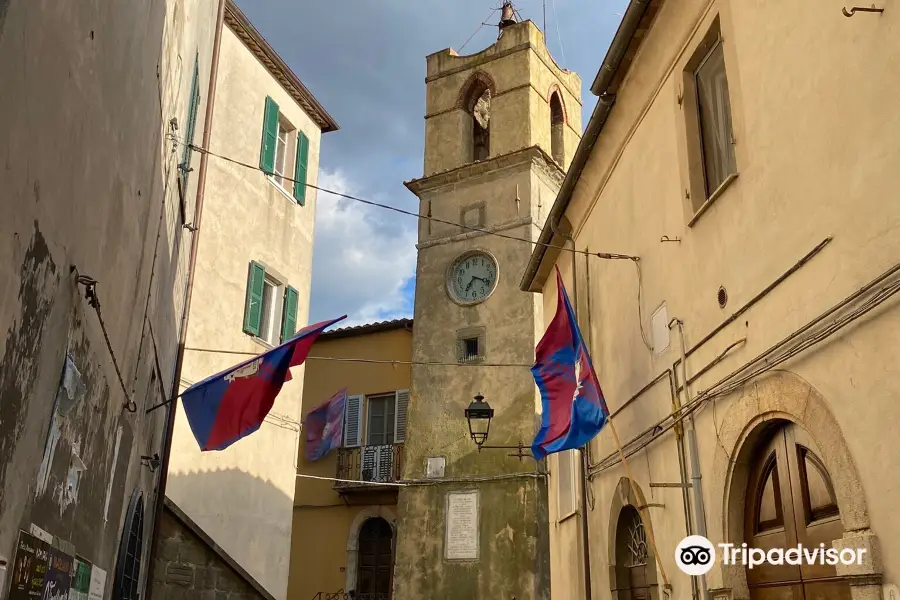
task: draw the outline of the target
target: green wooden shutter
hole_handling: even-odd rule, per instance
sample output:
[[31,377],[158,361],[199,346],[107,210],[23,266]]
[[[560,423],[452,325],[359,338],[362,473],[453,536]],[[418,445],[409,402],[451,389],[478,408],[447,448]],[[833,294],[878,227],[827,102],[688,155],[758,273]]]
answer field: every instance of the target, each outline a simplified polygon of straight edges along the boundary
[[287,286],[285,292],[284,301],[282,331],[281,338],[283,342],[291,338],[296,333],[297,313],[299,295],[298,291],[293,287]]
[[276,102],[272,98],[267,96],[266,98],[260,157],[260,168],[267,173],[274,173],[274,168],[278,135],[278,122],[279,108]]
[[251,262],[249,268],[245,307],[243,331],[252,335],[259,336],[260,332],[262,312],[262,306],[265,276],[265,270],[263,266],[255,262]]
[[183,155],[181,164],[179,167],[181,172],[182,186],[182,190],[186,190],[191,165],[192,149],[186,144],[193,144],[200,98],[199,91],[199,57],[195,57],[195,65],[191,87],[186,125],[185,138],[186,143],[183,149]]
[[302,131],[298,132],[297,153],[295,162],[294,183],[293,195],[300,205],[304,207],[306,198],[309,144],[309,139]]

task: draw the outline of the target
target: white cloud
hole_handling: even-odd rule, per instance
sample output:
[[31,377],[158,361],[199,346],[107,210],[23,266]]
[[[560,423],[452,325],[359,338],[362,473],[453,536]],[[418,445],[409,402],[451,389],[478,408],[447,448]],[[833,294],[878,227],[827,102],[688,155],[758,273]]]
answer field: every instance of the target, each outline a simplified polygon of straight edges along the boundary
[[[404,286],[415,275],[416,255],[416,219],[320,191],[317,195],[317,209],[313,266],[312,298],[310,323],[345,314],[349,317],[337,327],[412,316],[411,298],[404,291]],[[329,171],[322,169],[317,185],[323,188],[387,204],[376,196],[368,197],[351,182],[342,170]]]

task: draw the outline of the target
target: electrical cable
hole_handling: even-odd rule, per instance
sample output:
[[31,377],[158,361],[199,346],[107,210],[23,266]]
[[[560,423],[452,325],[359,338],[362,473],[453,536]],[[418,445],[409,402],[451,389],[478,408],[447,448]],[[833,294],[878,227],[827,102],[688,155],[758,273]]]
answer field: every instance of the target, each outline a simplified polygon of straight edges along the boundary
[[[522,238],[433,217],[423,215],[385,204],[379,203],[293,179],[287,176],[280,176],[285,181],[302,185],[315,190],[371,206],[384,209],[425,220],[453,226],[469,231],[511,240],[562,251],[573,252],[606,260],[627,260],[638,261],[640,257],[615,253],[588,252]],[[209,155],[246,168],[257,171],[270,176],[275,174],[262,169],[257,165],[253,165],[185,142],[170,134],[170,139],[179,144],[186,145],[196,152]]]
[[[531,369],[534,365],[521,363],[464,363],[429,361],[412,361],[381,359],[350,358],[336,357],[308,356],[305,360],[319,360],[345,362],[400,365],[433,366],[476,367],[505,367],[526,368]],[[184,350],[212,353],[256,356],[260,353],[238,351],[222,350],[203,348],[188,347]]]
[[[874,296],[850,312],[828,324],[820,331],[801,339],[799,343],[778,356],[777,353],[808,330],[812,329],[830,315],[845,307],[888,277],[900,270],[900,265],[897,265],[809,323],[720,380],[712,386],[701,392],[681,409],[670,414],[625,444],[623,448],[629,447],[670,419],[673,421],[634,448],[630,448],[625,454],[626,458],[643,449],[673,427],[698,410],[710,400],[730,394],[758,376],[789,360],[804,350],[824,340],[840,329],[867,313],[900,291],[900,281],[887,285],[876,292]],[[612,453],[591,467],[589,473],[590,477],[617,464],[619,460],[617,453]],[[761,362],[765,363],[749,373],[738,378],[740,374]],[[778,358],[770,359],[774,354]]]
[[559,28],[559,22],[556,11],[555,0],[552,0],[551,4],[554,16],[555,26],[556,26],[560,47],[562,59],[562,63],[563,68],[566,68],[566,64],[567,62],[565,56],[561,34]]
[[483,21],[479,27],[473,33],[460,48],[458,52],[461,52],[481,29],[483,27],[487,24],[486,21],[500,8],[494,8],[489,14]]

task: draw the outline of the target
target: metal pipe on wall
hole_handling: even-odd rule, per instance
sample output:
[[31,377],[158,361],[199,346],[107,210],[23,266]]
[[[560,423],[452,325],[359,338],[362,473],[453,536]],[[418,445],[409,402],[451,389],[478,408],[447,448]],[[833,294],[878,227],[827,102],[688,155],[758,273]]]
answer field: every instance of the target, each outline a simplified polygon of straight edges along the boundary
[[[701,481],[702,477],[699,464],[699,459],[694,422],[693,411],[684,422],[684,426],[689,452],[690,472],[694,519],[697,535],[707,538],[706,516],[702,493]],[[691,399],[686,368],[686,349],[683,326],[683,322],[676,318],[670,322],[669,327],[674,323],[678,326],[682,359],[682,368],[683,388],[685,396],[685,403],[689,403]],[[703,600],[709,600],[709,593],[705,575],[699,577],[699,597]]]

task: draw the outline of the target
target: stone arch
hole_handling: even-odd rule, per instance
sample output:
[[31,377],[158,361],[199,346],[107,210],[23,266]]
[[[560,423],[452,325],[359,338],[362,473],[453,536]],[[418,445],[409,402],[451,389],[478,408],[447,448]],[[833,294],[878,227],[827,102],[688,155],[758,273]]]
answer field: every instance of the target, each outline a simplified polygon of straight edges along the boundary
[[[618,598],[617,590],[626,588],[628,584],[627,567],[619,564],[617,543],[620,515],[630,507],[635,509],[642,518],[644,528],[649,530],[648,534],[653,534],[653,523],[646,509],[647,505],[645,496],[637,482],[631,483],[627,477],[621,477],[612,496],[608,525],[608,558],[610,582],[610,590],[613,598]],[[647,546],[647,563],[646,572],[648,584],[652,586],[657,586],[657,569],[656,556],[651,547]]]
[[346,570],[346,582],[345,591],[356,590],[359,544],[359,536],[365,522],[372,518],[383,518],[391,527],[395,545],[397,536],[396,514],[389,506],[380,505],[366,507],[358,512],[350,526],[348,534]]
[[[803,427],[819,446],[822,460],[833,483],[844,531],[843,540],[835,540],[836,547],[845,542],[852,547],[868,547],[870,557],[876,540],[870,529],[867,506],[860,476],[840,427],[822,394],[801,377],[789,371],[773,370],[770,376],[750,384],[743,395],[732,403],[719,426],[719,441],[714,459],[709,498],[722,500],[719,519],[712,512],[708,525],[710,539],[739,544],[744,540],[744,506],[751,459],[771,421],[788,421]],[[710,589],[731,590],[734,600],[749,598],[746,573],[741,565],[724,566],[718,561],[708,576]],[[871,578],[881,572],[880,566],[874,564],[855,566],[844,574]],[[853,587],[854,598],[868,586]]]
[[492,77],[487,73],[483,71],[477,71],[468,77],[461,87],[457,103],[457,107],[468,113],[472,112],[475,104],[485,91],[489,91],[492,96],[496,95],[496,86]]
[[[561,123],[562,124],[568,124],[568,116],[564,96],[560,87],[557,83],[552,83],[548,91],[547,99],[551,109],[551,124]],[[554,97],[558,103],[558,111],[560,111],[558,116],[554,116]]]
[[459,115],[461,127],[459,132],[464,150],[463,162],[467,163],[486,160],[490,157],[491,139],[491,102],[496,90],[493,79],[486,73],[479,71],[470,76],[463,85],[457,102],[463,113]]

